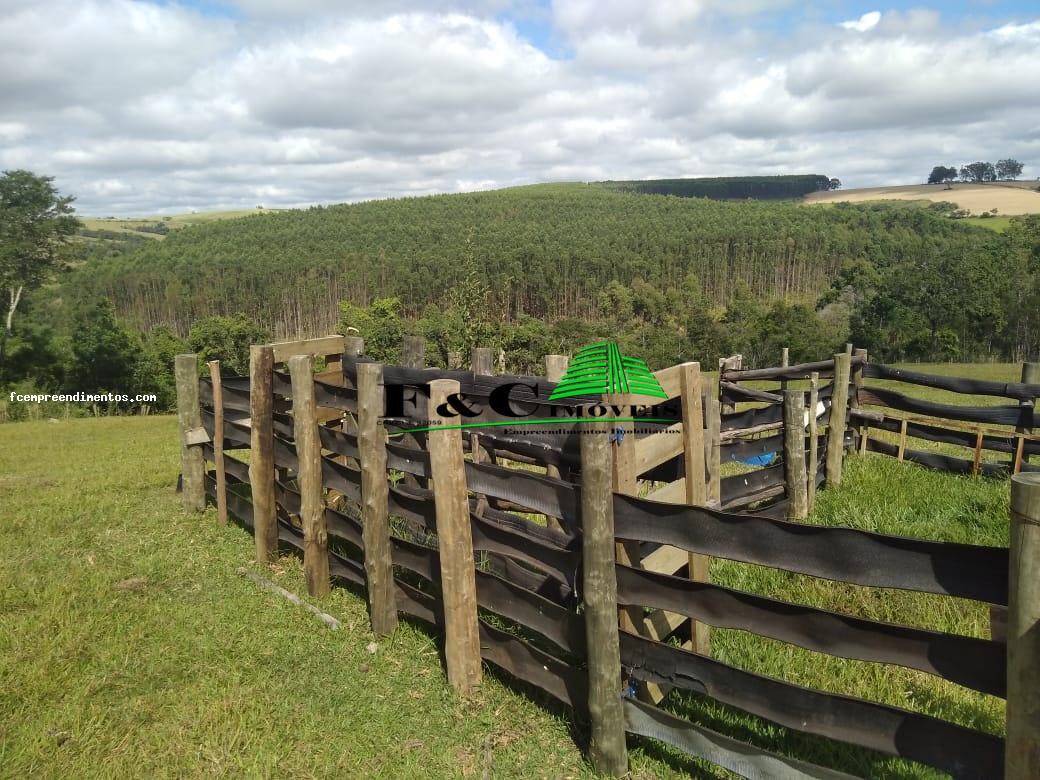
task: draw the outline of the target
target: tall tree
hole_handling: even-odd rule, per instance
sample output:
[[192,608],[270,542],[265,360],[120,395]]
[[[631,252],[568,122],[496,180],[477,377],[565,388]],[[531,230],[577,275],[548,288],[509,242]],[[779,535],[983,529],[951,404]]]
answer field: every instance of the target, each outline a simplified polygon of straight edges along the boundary
[[14,317],[26,291],[39,287],[61,263],[63,245],[81,224],[73,215],[72,197],[60,195],[53,184],[53,177],[39,176],[25,170],[13,170],[0,174],[0,287],[6,299],[6,313],[3,329],[0,333],[0,383],[3,383],[7,341],[12,333]]
[[927,181],[928,184],[937,184],[955,180],[958,174],[956,167],[951,166],[937,165],[932,169]]
[[1012,180],[1016,179],[1022,172],[1024,165],[1020,162],[1012,158],[998,160],[995,170],[997,178],[1001,179]]
[[961,167],[960,172],[960,177],[966,181],[975,182],[988,182],[996,180],[996,173],[993,164],[989,162],[977,161]]

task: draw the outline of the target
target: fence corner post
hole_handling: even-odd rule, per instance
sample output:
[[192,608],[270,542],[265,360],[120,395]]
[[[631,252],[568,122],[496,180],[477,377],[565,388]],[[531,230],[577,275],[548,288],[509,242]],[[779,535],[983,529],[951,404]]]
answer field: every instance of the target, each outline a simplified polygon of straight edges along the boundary
[[372,630],[377,636],[389,636],[396,628],[398,623],[392,565],[388,503],[387,455],[385,433],[379,416],[383,413],[383,366],[377,363],[359,363],[357,367],[358,391],[358,443],[361,478],[364,565],[366,576],[366,586]]
[[581,489],[582,556],[584,615],[588,653],[588,705],[591,723],[590,760],[597,771],[618,778],[629,771],[621,693],[622,684],[619,640],[612,482],[612,456],[608,423],[596,422],[583,427],[580,442],[582,480]]
[[[482,676],[471,522],[463,456],[461,430],[454,428],[446,430],[435,429],[428,432],[428,444],[433,482],[445,627],[445,658],[449,681],[458,693],[464,696],[470,695],[481,682]],[[430,383],[429,406],[432,420],[446,426],[451,426],[456,418],[441,418],[435,412],[450,396],[459,392],[460,384],[456,380],[438,379]]]
[[826,480],[829,485],[841,485],[848,402],[848,389],[850,378],[850,351],[834,354],[834,376],[832,382],[831,409],[828,419],[828,440],[826,456]]
[[323,596],[330,592],[330,569],[322,474],[321,454],[313,374],[313,358],[309,355],[295,355],[288,359],[292,390],[293,427],[298,465],[298,482],[301,498],[300,516],[304,538],[304,572],[308,593],[313,596]]
[[250,457],[249,470],[256,556],[258,562],[270,562],[277,556],[278,532],[274,485],[273,418],[273,349],[267,345],[251,345],[250,350]]
[[1040,776],[1040,473],[1026,473],[1012,476],[1007,651],[1007,730],[1005,754],[1005,780],[1030,780]]
[[223,446],[224,440],[224,412],[221,371],[219,360],[208,361],[212,388],[214,415],[214,432],[212,445],[214,452],[217,509],[218,509],[218,520],[222,525],[226,525],[228,520],[225,459]]
[[803,520],[808,516],[807,480],[805,458],[805,405],[803,391],[786,389],[783,392],[783,458],[785,487],[789,500],[788,519]]
[[180,354],[175,357],[175,377],[177,396],[182,475],[182,499],[185,512],[201,512],[205,510],[205,464],[204,455],[201,445],[189,443],[189,433],[202,426],[199,392],[198,360],[196,354]]

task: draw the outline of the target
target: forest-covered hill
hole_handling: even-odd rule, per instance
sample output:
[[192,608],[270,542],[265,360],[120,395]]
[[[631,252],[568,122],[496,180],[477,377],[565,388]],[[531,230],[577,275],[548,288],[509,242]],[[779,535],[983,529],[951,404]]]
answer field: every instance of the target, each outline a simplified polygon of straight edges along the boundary
[[990,250],[992,235],[962,227],[926,210],[852,206],[813,209],[789,203],[716,201],[623,193],[592,184],[530,186],[489,192],[378,201],[264,215],[188,227],[169,234],[163,241],[139,244],[128,254],[92,260],[71,281],[75,287],[112,299],[118,312],[144,330],[166,324],[182,335],[202,316],[243,312],[277,335],[324,331],[335,325],[339,300],[363,305],[378,297],[398,296],[405,314],[420,314],[427,305],[441,303],[466,275],[476,272],[490,289],[490,308],[504,322],[526,315],[548,320],[599,316],[600,293],[612,280],[629,287],[636,279],[665,292],[695,275],[708,304],[722,310],[738,291],[757,299],[785,299],[813,304],[845,269],[861,261],[879,267],[943,255],[952,259]]

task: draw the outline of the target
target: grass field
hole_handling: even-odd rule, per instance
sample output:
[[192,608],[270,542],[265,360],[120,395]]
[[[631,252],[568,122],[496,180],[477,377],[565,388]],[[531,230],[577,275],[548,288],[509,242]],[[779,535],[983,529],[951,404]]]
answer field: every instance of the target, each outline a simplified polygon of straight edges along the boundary
[[1040,213],[1040,193],[1035,190],[1039,183],[1035,181],[1017,182],[996,182],[983,184],[955,183],[949,190],[941,185],[912,185],[851,189],[812,193],[805,198],[805,202],[812,204],[843,202],[852,203],[883,200],[907,200],[950,201],[976,215],[996,208],[999,215],[1016,215]]
[[148,238],[161,239],[163,235],[139,230],[139,228],[164,224],[170,231],[192,225],[222,220],[274,213],[284,209],[255,209],[250,209],[198,212],[194,212],[171,215],[161,215],[130,218],[100,217],[80,217],[86,230],[121,232]]
[[[254,776],[480,777],[489,765],[491,777],[580,777],[589,775],[564,713],[536,704],[491,676],[475,704],[459,704],[444,681],[435,640],[408,624],[372,652],[363,600],[340,590],[315,603],[345,622],[342,632],[329,632],[305,612],[266,593],[237,573],[252,557],[252,539],[237,526],[217,527],[212,509],[203,516],[185,517],[172,488],[178,471],[175,422],[164,416],[0,425],[0,504],[4,505],[5,539],[0,560],[0,776]],[[811,522],[913,536],[996,545],[1007,544],[1008,483],[943,475],[877,456],[852,457],[841,488],[821,491]],[[716,657],[744,668],[817,688],[888,702],[996,733],[1003,731],[1003,703],[911,670],[833,658],[741,632],[718,629],[712,639]],[[711,574],[719,584],[856,615],[987,637],[987,611],[980,605],[948,598],[850,586],[716,559]],[[692,695],[673,693],[665,704],[678,713],[772,750],[872,777],[937,777],[926,768],[799,734]],[[642,741],[632,752],[635,777],[730,776]],[[1017,366],[919,367],[956,374],[1017,379]],[[299,563],[287,557],[269,574],[295,593],[305,593]]]
[[998,216],[996,217],[968,217],[961,220],[963,223],[972,225],[978,227],[983,227],[1000,233],[1004,232],[1010,227],[1011,221],[1011,217],[1005,216]]

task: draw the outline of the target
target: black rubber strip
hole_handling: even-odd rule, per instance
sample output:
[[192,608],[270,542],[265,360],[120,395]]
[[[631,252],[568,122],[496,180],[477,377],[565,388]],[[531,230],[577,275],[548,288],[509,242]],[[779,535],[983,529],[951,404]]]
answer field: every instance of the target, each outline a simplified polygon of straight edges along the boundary
[[858,698],[823,692],[745,671],[701,655],[621,631],[620,640],[622,665],[638,680],[697,692],[789,728],[920,762],[947,772],[955,777],[987,779],[1000,776],[1003,768],[1004,741],[999,737],[922,714]]
[[[907,421],[907,437],[961,446],[972,449],[976,446],[977,434],[971,431],[951,429],[909,421]],[[1014,453],[1017,448],[1017,441],[1014,432],[1008,431],[1007,435],[991,434],[983,434],[982,449],[1005,453]],[[872,429],[882,430],[899,433],[901,429],[901,420],[893,418],[887,418],[882,421],[867,420],[863,424]],[[1027,441],[1023,442],[1023,454],[1040,454],[1040,441]]]
[[1027,405],[983,406],[974,407],[934,402],[911,397],[895,391],[872,387],[865,387],[860,390],[859,398],[861,404],[883,406],[910,413],[955,420],[979,423],[1013,425],[1029,428],[1033,427],[1033,408]]
[[1003,697],[1006,692],[1006,647],[1003,643],[864,619],[820,609],[776,600],[711,584],[628,567],[616,565],[618,604],[667,610],[717,627],[742,630],[793,644],[813,651],[850,659],[903,666],[919,670],[977,691]]
[[788,522],[752,515],[732,514],[703,508],[661,503],[629,496],[614,495],[615,535],[623,539],[666,544],[706,555],[751,563],[859,585],[896,588],[949,595],[1003,605],[1007,605],[1008,548],[913,539],[849,529]]
[[[974,461],[938,453],[909,449],[905,449],[903,460],[933,469],[956,474],[972,474],[974,469]],[[979,473],[984,476],[997,478],[1006,476],[1011,472],[1012,463],[980,463]],[[898,457],[898,446],[870,438],[867,443],[868,451],[876,452],[893,457]],[[1031,472],[1040,471],[1040,466],[1030,464],[1023,462],[1021,466],[1021,472]]]
[[946,390],[957,393],[975,395],[986,395],[1009,398],[1022,401],[1030,401],[1040,396],[1040,384],[1006,383],[989,380],[971,379],[936,375],[899,368],[883,364],[869,363],[864,366],[863,377],[900,381],[911,384]]
[[745,778],[808,780],[851,780],[854,776],[772,753],[679,718],[651,705],[627,698],[623,702],[626,732],[659,740],[692,756],[703,759]]

